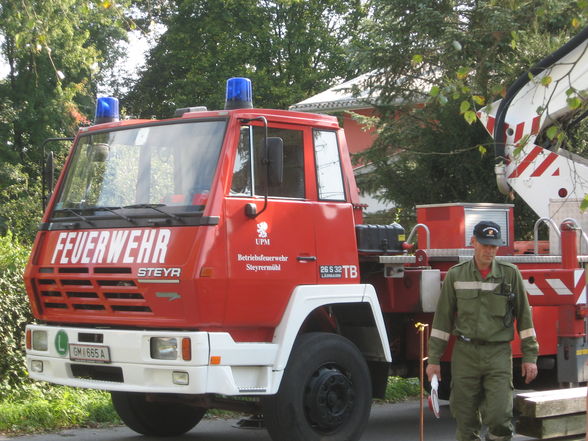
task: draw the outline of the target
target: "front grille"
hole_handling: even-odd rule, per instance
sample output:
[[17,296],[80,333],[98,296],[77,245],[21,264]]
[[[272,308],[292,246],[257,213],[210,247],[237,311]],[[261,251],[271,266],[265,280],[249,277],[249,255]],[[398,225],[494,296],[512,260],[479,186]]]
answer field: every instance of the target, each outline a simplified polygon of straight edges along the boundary
[[60,281],[62,285],[75,286],[91,286],[92,284],[90,280],[73,279],[69,280],[67,279],[63,279]]
[[50,268],[43,268],[44,270],[34,281],[36,291],[39,295],[41,307],[47,312],[54,311],[60,313],[67,311],[74,311],[78,314],[113,314],[118,315],[123,314],[148,316],[153,314],[152,310],[141,292],[139,292],[136,283],[130,278],[131,269],[118,267],[110,268],[103,267],[94,269],[92,273],[96,277],[90,277],[90,269],[83,267],[67,267],[54,270]]
[[64,267],[58,269],[58,272],[64,274],[85,274],[89,273],[88,268],[82,267]]

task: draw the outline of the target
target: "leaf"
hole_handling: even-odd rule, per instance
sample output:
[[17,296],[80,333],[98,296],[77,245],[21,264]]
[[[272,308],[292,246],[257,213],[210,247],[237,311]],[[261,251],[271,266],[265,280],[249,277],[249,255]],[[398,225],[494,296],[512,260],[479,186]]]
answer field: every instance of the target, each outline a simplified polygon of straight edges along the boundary
[[439,95],[440,91],[440,90],[439,86],[432,86],[432,87],[429,93],[431,97],[437,97]]
[[411,63],[414,67],[415,66],[422,63],[423,61],[423,56],[419,54],[415,54],[412,58]]
[[569,108],[574,110],[580,108],[582,104],[582,102],[580,98],[576,96],[577,97],[571,97],[566,100]]
[[485,97],[477,95],[473,95],[472,98],[476,104],[480,105],[481,106],[485,105],[486,99],[485,101]]
[[502,95],[503,93],[502,94],[504,87],[501,85],[494,85],[493,87],[492,85],[491,91],[493,95]]
[[462,49],[462,45],[456,40],[455,39],[452,43],[452,45],[457,51],[461,51]]
[[467,67],[461,67],[457,72],[457,78],[460,79],[465,79],[469,75],[470,69]]
[[547,87],[548,86],[552,83],[553,80],[551,76],[546,76],[542,78],[540,82],[541,84],[542,85]]
[[526,134],[521,138],[517,144],[517,148],[520,150],[521,150],[526,146],[528,145],[530,138],[531,135],[530,134]]
[[477,117],[475,112],[470,110],[464,113],[464,118],[470,125],[474,122],[476,121]]
[[487,152],[487,148],[482,145],[478,145],[478,147],[477,148],[481,155],[482,156],[484,156]]
[[548,128],[546,132],[546,137],[547,135],[548,139],[553,140],[559,131],[558,127],[556,126],[552,126]]
[[462,114],[469,110],[470,110],[471,106],[470,102],[465,100],[461,102],[460,107],[460,113],[462,113]]
[[580,206],[580,210],[582,211],[586,211],[588,208],[588,194],[586,194],[581,202]]
[[579,27],[581,23],[579,19],[576,17],[574,17],[571,22],[572,26],[572,27],[577,28]]

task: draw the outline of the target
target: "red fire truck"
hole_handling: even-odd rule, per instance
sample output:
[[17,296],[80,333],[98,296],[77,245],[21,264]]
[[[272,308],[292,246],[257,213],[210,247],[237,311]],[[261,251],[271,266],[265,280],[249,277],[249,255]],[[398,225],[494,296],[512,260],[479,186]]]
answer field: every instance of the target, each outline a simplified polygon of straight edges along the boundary
[[[551,229],[561,235],[561,253],[515,255],[513,207],[507,204],[444,204],[417,207],[419,223],[407,238],[401,225],[368,225],[362,223],[362,212],[344,135],[334,116],[252,108],[250,81],[237,78],[228,81],[226,109],[218,111],[196,108],[179,109],[173,118],[162,120],[118,120],[118,102],[111,98],[99,99],[94,126],[81,128],[47,206],[24,277],[36,322],[27,327],[27,366],[32,378],[65,385],[111,391],[114,406],[127,426],[144,435],[170,436],[185,433],[197,424],[209,408],[235,409],[263,415],[265,425],[274,441],[359,440],[368,419],[372,397],[382,397],[390,374],[415,376],[420,360],[416,322],[431,322],[445,272],[450,266],[473,255],[469,243],[474,223],[484,218],[496,221],[505,233],[499,257],[518,264],[524,274],[541,347],[540,376],[557,372],[559,382],[586,382],[586,288],[584,258],[577,254],[579,221],[564,219],[561,229],[545,211],[550,198],[562,203],[587,191],[580,165],[569,156],[540,146],[541,135],[567,107],[553,98],[560,90],[545,93],[544,111],[536,118],[537,102],[521,102],[546,85],[529,80],[502,101],[506,104],[480,115],[502,150],[499,172],[502,188],[524,195],[524,186],[543,201],[532,205]],[[587,32],[574,47],[533,74],[537,79],[585,51]],[[417,252],[406,252],[416,231],[420,232]],[[515,341],[515,359],[521,355]]]

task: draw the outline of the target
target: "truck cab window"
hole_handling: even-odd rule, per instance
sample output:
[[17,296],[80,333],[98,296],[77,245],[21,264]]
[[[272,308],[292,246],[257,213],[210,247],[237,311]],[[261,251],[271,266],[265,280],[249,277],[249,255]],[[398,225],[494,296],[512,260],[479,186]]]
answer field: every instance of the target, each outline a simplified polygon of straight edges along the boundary
[[[237,155],[234,163],[232,184],[230,194],[234,196],[261,196],[265,195],[266,175],[266,167],[264,163],[265,155],[264,141],[265,129],[259,126],[247,126],[242,128]],[[275,128],[268,128],[268,137],[281,137],[284,143],[284,176],[282,184],[277,186],[270,186],[268,193],[269,197],[305,198],[304,177],[303,131]]]
[[336,132],[328,131],[314,130],[313,134],[318,186],[319,200],[341,201],[345,201],[345,194],[338,146]]

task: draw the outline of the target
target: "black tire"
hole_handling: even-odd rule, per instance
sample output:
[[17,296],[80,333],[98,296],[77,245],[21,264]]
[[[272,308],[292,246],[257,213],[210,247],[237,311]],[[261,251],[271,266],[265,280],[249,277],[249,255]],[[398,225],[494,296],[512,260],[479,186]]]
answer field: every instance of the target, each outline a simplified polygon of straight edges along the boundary
[[370,412],[372,395],[371,381],[368,368],[362,354],[354,344],[345,338],[335,334],[317,332],[304,334],[297,339],[282,378],[278,393],[273,396],[265,397],[262,401],[265,425],[273,441],[355,441],[359,439],[367,424]]
[[168,437],[181,435],[193,428],[203,417],[208,409],[195,407],[179,403],[161,402],[148,402],[144,393],[117,392],[111,392],[111,397],[114,408],[124,423],[133,430],[144,435]]

